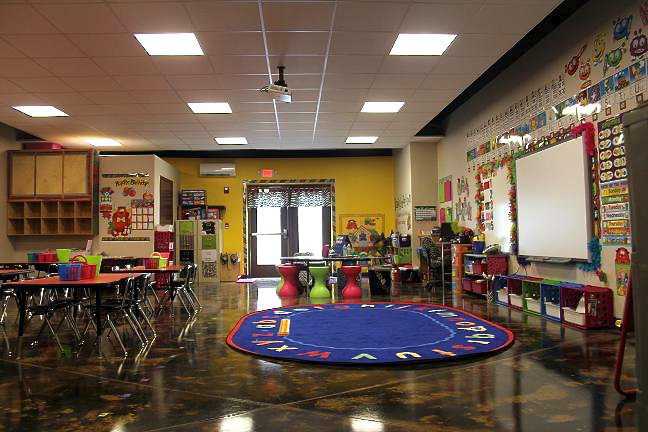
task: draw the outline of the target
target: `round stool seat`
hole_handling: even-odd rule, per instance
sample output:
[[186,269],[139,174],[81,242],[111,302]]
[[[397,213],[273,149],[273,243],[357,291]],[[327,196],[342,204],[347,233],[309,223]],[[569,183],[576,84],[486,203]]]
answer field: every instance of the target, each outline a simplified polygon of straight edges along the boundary
[[329,276],[329,270],[328,266],[311,266],[309,269],[311,274],[313,278],[313,286],[310,292],[310,297],[315,298],[330,298],[331,295],[329,290],[326,285],[326,282]]
[[361,288],[358,284],[357,280],[361,270],[361,266],[342,266],[341,269],[345,277],[346,281],[345,287],[342,291],[342,297],[346,299],[358,298],[362,298],[362,292]]
[[283,282],[276,293],[281,297],[297,297],[299,292],[298,284],[299,284],[297,277],[298,275],[298,270],[297,266],[288,264],[277,265],[277,269],[282,278]]

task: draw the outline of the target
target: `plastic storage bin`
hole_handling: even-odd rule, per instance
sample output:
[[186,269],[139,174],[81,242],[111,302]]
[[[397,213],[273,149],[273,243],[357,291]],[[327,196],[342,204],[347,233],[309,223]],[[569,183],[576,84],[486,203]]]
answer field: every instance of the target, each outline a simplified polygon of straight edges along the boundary
[[513,275],[508,277],[507,284],[508,291],[509,295],[509,305],[514,308],[522,310],[523,308],[522,283],[525,278],[524,276]]
[[472,280],[468,278],[463,278],[462,281],[462,287],[463,291],[467,292],[471,292],[472,290]]
[[505,275],[508,271],[508,255],[488,255],[486,259],[486,263],[489,275]]
[[545,318],[560,322],[562,320],[561,307],[561,288],[560,286],[562,282],[556,280],[544,279],[541,283],[541,313]]
[[78,263],[68,263],[64,264],[61,264],[58,266],[59,278],[62,281],[77,281],[81,279],[81,271],[82,265]]
[[485,295],[487,294],[488,286],[488,281],[484,279],[478,279],[472,281],[472,291],[477,294]]

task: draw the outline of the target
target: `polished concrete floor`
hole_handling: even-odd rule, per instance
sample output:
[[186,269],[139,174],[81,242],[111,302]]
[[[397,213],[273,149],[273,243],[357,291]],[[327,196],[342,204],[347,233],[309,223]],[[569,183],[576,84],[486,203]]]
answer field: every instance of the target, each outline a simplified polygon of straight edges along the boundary
[[[331,367],[263,360],[231,350],[224,341],[230,327],[246,312],[282,305],[272,288],[256,288],[244,285],[226,284],[200,288],[204,308],[194,321],[177,311],[172,319],[168,315],[157,320],[158,336],[150,350],[123,361],[108,354],[102,358],[89,351],[60,355],[53,344],[44,341],[37,347],[28,349],[19,361],[8,355],[6,348],[0,348],[0,431],[206,431],[229,432],[266,431],[342,431],[365,432],[402,431],[552,431],[635,431],[633,403],[623,404],[611,385],[617,336],[616,331],[582,332],[469,297],[447,291],[445,302],[507,326],[516,334],[516,342],[509,350],[487,358],[465,362],[412,367],[374,368]],[[392,299],[442,303],[442,295],[411,286]],[[630,345],[627,355],[626,379],[632,384],[635,351]],[[13,319],[10,315],[8,330],[13,344]]]

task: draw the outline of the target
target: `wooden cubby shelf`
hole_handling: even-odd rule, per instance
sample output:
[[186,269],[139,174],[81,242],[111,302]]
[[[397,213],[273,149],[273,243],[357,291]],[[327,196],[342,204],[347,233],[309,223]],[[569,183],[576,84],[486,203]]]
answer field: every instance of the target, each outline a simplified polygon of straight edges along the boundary
[[95,235],[92,202],[88,200],[63,200],[44,200],[14,201],[8,202],[7,215],[7,236],[31,236],[80,235]]

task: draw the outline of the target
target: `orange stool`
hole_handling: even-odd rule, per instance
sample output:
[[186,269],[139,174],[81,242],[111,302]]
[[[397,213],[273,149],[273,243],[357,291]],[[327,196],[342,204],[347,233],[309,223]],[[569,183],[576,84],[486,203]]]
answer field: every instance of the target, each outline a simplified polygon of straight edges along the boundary
[[277,292],[280,297],[297,297],[299,292],[298,271],[298,267],[294,265],[284,264],[276,266],[283,279],[283,284]]
[[362,298],[362,291],[360,286],[358,285],[357,280],[359,274],[361,270],[361,266],[342,266],[341,269],[345,276],[346,282],[344,289],[342,291],[342,297],[346,299],[358,298]]

